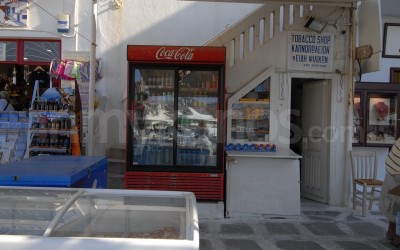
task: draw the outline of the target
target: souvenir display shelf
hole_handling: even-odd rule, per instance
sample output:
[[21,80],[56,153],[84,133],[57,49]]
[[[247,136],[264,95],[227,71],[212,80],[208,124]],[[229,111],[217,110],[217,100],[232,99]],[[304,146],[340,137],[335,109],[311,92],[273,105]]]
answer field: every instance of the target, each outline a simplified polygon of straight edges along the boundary
[[29,115],[29,129],[28,136],[27,155],[30,156],[36,155],[40,153],[65,154],[70,154],[71,142],[71,135],[77,132],[74,130],[75,122],[75,114],[69,110],[56,110],[30,110]]
[[270,111],[271,85],[272,77],[268,71],[244,87],[228,99],[228,105],[227,116],[228,114],[227,126],[228,130],[227,135],[227,143],[250,145],[251,144],[267,144],[270,140]]

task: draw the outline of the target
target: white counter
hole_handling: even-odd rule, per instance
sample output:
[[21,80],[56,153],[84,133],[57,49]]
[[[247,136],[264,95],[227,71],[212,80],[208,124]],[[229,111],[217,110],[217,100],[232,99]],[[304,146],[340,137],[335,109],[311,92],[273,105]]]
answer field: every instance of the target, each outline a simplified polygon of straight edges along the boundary
[[277,151],[275,152],[250,152],[230,151],[226,151],[227,156],[230,157],[247,157],[266,158],[270,158],[289,159],[299,159],[302,157],[291,150],[289,149],[277,149]]
[[265,216],[269,217],[280,216],[300,216],[300,167],[299,160],[301,156],[296,154],[289,149],[282,149],[278,148],[276,152],[249,152],[227,151],[226,178],[227,185],[226,196],[226,217],[244,217]]

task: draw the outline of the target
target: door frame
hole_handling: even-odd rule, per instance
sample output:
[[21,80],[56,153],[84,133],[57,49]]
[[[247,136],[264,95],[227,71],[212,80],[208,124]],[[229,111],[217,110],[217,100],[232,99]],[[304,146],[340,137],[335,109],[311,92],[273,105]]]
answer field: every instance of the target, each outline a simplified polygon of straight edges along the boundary
[[[335,103],[340,101],[343,102],[345,101],[345,91],[344,86],[338,86],[339,80],[340,77],[336,74],[328,73],[310,73],[292,72],[288,74],[289,92],[291,96],[292,80],[294,79],[303,78],[307,79],[320,80],[328,80],[328,89],[330,97],[330,101],[328,109],[330,110],[330,114],[328,114],[328,122],[327,126],[331,127],[335,127],[333,123],[334,119],[334,115],[337,108]],[[337,167],[337,163],[336,158],[334,152],[335,147],[334,142],[330,142],[327,151],[328,159],[327,164],[328,162],[327,178],[328,182],[327,193],[327,203],[330,204],[335,196],[333,193],[336,189],[335,187],[337,178],[341,178],[343,177],[338,175]],[[335,138],[335,133],[331,128],[328,134],[329,138]],[[292,108],[291,98],[287,98],[289,99],[289,108]],[[344,180],[344,183],[347,183],[346,180]]]

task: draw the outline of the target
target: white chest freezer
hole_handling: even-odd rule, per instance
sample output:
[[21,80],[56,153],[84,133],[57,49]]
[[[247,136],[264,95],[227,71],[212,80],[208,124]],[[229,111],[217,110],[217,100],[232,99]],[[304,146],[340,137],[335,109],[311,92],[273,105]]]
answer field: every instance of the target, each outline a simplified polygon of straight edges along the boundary
[[147,249],[151,250],[188,249],[199,249],[199,229],[195,195],[189,192],[93,189],[22,187],[0,187],[0,244],[10,249],[79,249]]

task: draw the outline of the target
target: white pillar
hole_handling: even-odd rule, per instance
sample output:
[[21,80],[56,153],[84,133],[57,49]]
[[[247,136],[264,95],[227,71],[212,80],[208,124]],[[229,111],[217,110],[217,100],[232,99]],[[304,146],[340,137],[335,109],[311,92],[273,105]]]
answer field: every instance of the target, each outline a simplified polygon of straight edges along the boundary
[[89,89],[88,122],[87,146],[86,156],[93,156],[94,138],[94,126],[93,121],[94,111],[95,89],[95,76],[96,54],[96,20],[94,15],[94,11],[96,0],[93,0],[91,8],[91,38],[90,61],[90,74]]

